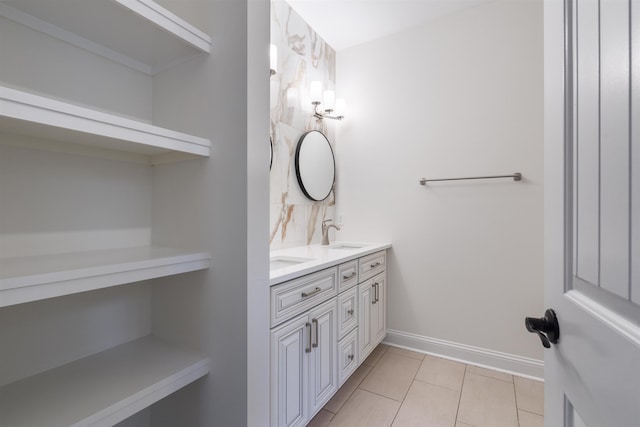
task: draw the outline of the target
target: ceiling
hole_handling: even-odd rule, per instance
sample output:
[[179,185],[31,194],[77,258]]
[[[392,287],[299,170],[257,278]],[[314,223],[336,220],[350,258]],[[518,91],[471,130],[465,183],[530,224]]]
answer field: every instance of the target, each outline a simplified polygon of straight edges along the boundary
[[437,17],[466,8],[472,7],[492,0],[286,0],[295,11],[332,47],[337,51],[389,35],[420,24]]

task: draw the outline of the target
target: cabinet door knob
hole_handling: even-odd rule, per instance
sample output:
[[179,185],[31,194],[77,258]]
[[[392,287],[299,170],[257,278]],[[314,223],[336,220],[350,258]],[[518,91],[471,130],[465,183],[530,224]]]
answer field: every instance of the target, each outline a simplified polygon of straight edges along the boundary
[[347,312],[348,315],[351,316],[354,314],[354,310],[353,309],[349,309]]
[[356,276],[357,273],[355,271],[353,272],[349,275],[343,275],[343,280],[347,280],[352,278]]
[[354,359],[354,355],[353,354],[349,354],[351,355],[348,355],[348,359],[351,361],[355,360]]
[[374,268],[380,266],[381,264],[380,262],[376,262],[372,264],[370,264],[370,268]]

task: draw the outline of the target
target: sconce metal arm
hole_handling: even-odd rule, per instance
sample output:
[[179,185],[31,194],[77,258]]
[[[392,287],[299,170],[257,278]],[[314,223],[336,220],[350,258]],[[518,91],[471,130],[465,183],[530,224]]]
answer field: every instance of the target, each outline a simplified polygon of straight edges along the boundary
[[336,120],[341,120],[345,117],[342,115],[337,116],[333,116],[330,114],[334,111],[332,109],[328,109],[323,111],[319,110],[319,107],[320,103],[318,102],[313,102],[314,108],[314,112],[313,116],[321,120],[326,118]]

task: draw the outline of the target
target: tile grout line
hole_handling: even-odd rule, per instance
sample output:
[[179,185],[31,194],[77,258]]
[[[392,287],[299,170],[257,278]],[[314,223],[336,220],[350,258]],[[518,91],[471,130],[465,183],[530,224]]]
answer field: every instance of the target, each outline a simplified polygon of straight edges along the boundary
[[513,380],[513,391],[515,404],[515,408],[517,424],[518,427],[520,426],[519,413],[518,400],[516,390],[515,381],[516,383],[515,377]]
[[[425,358],[420,361],[420,367],[416,370],[408,388],[399,401],[393,398],[368,390],[361,388],[362,383],[368,378],[379,364],[388,351],[390,347],[384,347],[375,363],[371,365],[366,365],[370,369],[355,386],[335,413],[329,410],[325,410],[331,414],[330,422],[333,422],[337,415],[343,410],[347,403],[353,396],[356,390],[360,390],[391,401],[400,403],[391,421],[390,427],[394,424],[403,406],[409,391],[416,381],[436,387],[457,392],[459,393],[454,423],[459,423],[467,427],[472,427],[458,420],[460,413],[461,403],[461,399],[467,375],[472,373],[486,379],[507,383],[511,382],[512,386],[515,404],[516,418],[517,423],[516,427],[520,426],[519,411],[521,410],[518,406],[518,396],[516,390],[516,376],[511,375],[511,381],[509,381],[499,378],[495,378],[489,375],[484,375],[483,373],[473,372],[469,369],[473,365],[464,364],[464,372],[461,386],[459,390],[421,380],[417,378],[418,373],[424,362]],[[545,416],[529,410],[522,410],[523,412],[542,417]],[[410,358],[411,356],[401,355]],[[371,357],[368,354],[367,358]]]
[[[436,384],[431,382],[416,378],[414,378],[414,381],[417,381],[423,384],[428,384],[428,385],[440,388],[447,390],[459,392],[461,391],[461,387],[460,389],[457,389],[445,386],[440,384]],[[464,380],[464,375],[463,377],[463,382]]]
[[[345,399],[343,403],[340,406],[335,413],[327,409],[326,410],[334,414],[334,416],[343,408],[346,403],[351,397],[356,390],[360,389],[359,387],[360,385],[364,380],[370,374],[373,369],[373,367],[366,365],[370,368],[366,375],[357,383],[355,387],[349,394]],[[342,385],[344,386],[348,380]],[[325,409],[324,405],[322,409]]]
[[360,388],[358,386],[357,390],[359,390],[376,395],[377,396],[382,397],[386,399],[394,401],[402,404],[404,402],[404,398],[403,400],[397,400],[393,398],[377,393],[369,390]]
[[[502,381],[508,383],[514,383],[514,378],[513,380],[514,375],[506,374],[512,376],[511,381],[506,380],[499,378],[494,377],[483,373],[477,372],[470,372],[470,373],[488,378],[497,380]],[[476,365],[467,365],[470,366],[474,366]],[[495,371],[498,372],[500,371]],[[478,368],[480,367],[478,367],[476,366]]]
[[399,412],[403,405],[409,390],[416,380],[416,377],[421,368],[423,363],[424,363],[424,356],[423,359],[420,361],[420,365],[414,374],[414,375],[410,384],[401,401],[397,411],[390,425],[390,427],[392,427],[399,413]]
[[540,414],[535,412],[529,411],[531,410],[526,410],[518,408],[516,409],[519,411],[525,412],[530,414],[535,415],[542,417],[544,417],[544,414]]
[[[360,366],[365,365],[370,368],[366,375],[362,378],[340,406],[336,412],[334,413],[328,410],[327,411],[333,414],[332,420],[342,410],[346,404],[354,394],[356,390],[369,391],[360,388],[360,386],[365,379],[371,374],[375,367],[382,358],[383,354],[387,352],[388,347],[385,347],[377,361],[372,365],[367,365],[363,362]],[[367,358],[371,355],[372,354],[368,354]],[[380,397],[386,397],[385,395]],[[324,409],[324,405],[323,407],[322,409]],[[372,393],[375,394],[377,393]],[[395,399],[390,399],[393,400]]]
[[[398,409],[396,411],[389,427],[391,427],[395,421],[399,412],[403,405],[409,390],[414,381],[416,381],[416,376],[420,368],[418,368],[414,374],[412,381],[407,390],[400,401],[391,398],[368,390],[362,389],[358,386],[358,389],[362,390],[387,399],[394,401],[399,403]],[[386,347],[378,360],[374,366],[382,360],[382,358],[386,353],[390,347]],[[367,376],[373,372],[373,366],[372,368],[367,375]],[[419,362],[421,362],[420,367],[425,359],[424,358]],[[360,384],[365,380],[363,379]],[[411,358],[406,356],[404,357]]]
[[466,363],[464,366],[465,368],[463,376],[462,384],[460,390],[458,398],[458,403],[456,411],[455,419],[454,420],[454,424],[458,422],[458,417],[460,408],[461,398],[464,387],[464,385],[466,377],[468,365]]

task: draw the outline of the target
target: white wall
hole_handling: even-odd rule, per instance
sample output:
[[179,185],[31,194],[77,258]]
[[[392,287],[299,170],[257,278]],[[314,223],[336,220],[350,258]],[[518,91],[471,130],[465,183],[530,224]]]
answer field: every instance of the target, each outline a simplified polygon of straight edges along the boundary
[[[540,363],[542,352],[538,338],[525,331],[523,317],[543,314],[543,199],[543,149],[542,0],[506,1],[500,0],[446,16],[413,29],[337,53],[337,90],[349,100],[348,118],[338,131],[338,178],[337,211],[344,213],[344,225],[338,235],[341,240],[391,240],[393,244],[389,262],[388,340],[531,375],[542,375]],[[513,173],[519,171],[525,176],[521,183],[505,180],[435,183],[422,187],[418,179]]]

